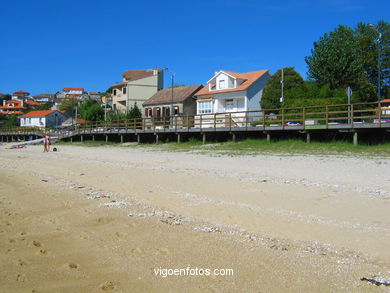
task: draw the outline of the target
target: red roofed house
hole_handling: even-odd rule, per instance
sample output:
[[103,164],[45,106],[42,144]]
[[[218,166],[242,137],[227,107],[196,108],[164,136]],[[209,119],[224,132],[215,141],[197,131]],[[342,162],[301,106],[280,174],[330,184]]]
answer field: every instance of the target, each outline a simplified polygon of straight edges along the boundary
[[260,110],[260,102],[263,90],[270,76],[269,71],[265,70],[245,73],[240,73],[228,71],[220,70],[208,81],[206,86],[196,93],[197,99],[197,114],[206,114],[230,112],[257,110]]
[[[206,86],[196,93],[197,101],[197,114],[229,113],[230,111],[229,117],[236,117],[231,119],[237,124],[244,121],[244,113],[232,113],[246,111],[257,110],[261,109],[260,102],[264,88],[270,76],[269,70],[264,70],[245,73],[240,73],[222,70],[220,70],[208,81]],[[206,119],[208,117],[201,117]]]
[[66,87],[62,89],[64,94],[69,95],[82,95],[84,92],[84,88],[74,87]]
[[129,110],[136,102],[139,109],[145,101],[151,97],[157,92],[163,88],[163,70],[159,69],[153,69],[151,70],[130,70],[126,71],[122,74],[123,78],[122,82],[112,85],[112,99],[113,109],[117,109],[121,111]]
[[27,99],[27,97],[31,94],[25,91],[20,90],[15,92],[12,95],[12,100],[23,100],[23,101]]
[[20,126],[27,127],[43,127],[41,128],[56,126],[61,125],[63,121],[67,120],[67,116],[62,113],[58,111],[52,110],[43,110],[41,111],[32,111],[20,116]]
[[0,107],[0,113],[4,115],[18,115],[23,114],[23,111],[27,109],[24,105],[24,104],[23,100],[3,100],[3,106]]

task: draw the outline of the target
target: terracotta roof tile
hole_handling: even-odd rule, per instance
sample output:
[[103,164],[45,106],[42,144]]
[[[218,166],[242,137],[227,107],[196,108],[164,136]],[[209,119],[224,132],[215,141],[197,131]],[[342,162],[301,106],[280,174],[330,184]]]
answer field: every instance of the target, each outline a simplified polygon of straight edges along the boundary
[[260,78],[265,74],[269,72],[269,70],[264,70],[245,73],[240,73],[229,71],[221,70],[235,77],[236,78],[244,80],[245,81],[235,88],[231,89],[218,90],[214,90],[210,91],[208,85],[207,85],[200,90],[200,91],[196,93],[196,96],[207,95],[218,94],[220,93],[233,92],[246,90],[249,87],[256,81]]
[[115,84],[110,87],[114,88],[121,87],[127,85],[127,82],[121,82],[116,84]]
[[33,111],[29,112],[24,115],[20,116],[23,118],[28,117],[43,117],[53,113],[57,111],[53,110],[42,110],[40,111]]
[[67,87],[63,88],[63,91],[77,90],[78,91],[84,91],[84,88],[76,87]]
[[[175,103],[179,103],[184,102],[187,98],[195,95],[197,91],[203,87],[202,85],[193,85],[195,86],[175,87],[173,89],[173,102]],[[143,106],[147,106],[172,103],[172,88],[168,88],[168,89],[161,90],[159,91],[146,101],[143,104]]]
[[153,76],[154,74],[153,70],[127,70],[121,75],[128,81],[132,81],[137,80],[148,77]]

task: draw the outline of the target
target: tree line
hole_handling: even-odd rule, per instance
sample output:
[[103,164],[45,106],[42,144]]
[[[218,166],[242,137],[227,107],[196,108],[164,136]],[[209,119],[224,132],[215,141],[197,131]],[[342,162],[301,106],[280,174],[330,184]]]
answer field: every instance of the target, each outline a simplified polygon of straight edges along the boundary
[[[378,76],[380,76],[381,90],[381,99],[390,99],[390,24],[382,20],[375,25],[360,22],[354,29],[340,24],[334,31],[324,34],[318,41],[314,42],[310,57],[306,56],[305,60],[308,67],[307,80],[303,79],[301,75],[292,67],[283,68],[284,78],[284,101],[279,100],[282,96],[281,87],[282,69],[278,70],[269,80],[264,90],[261,105],[263,109],[271,109],[333,104],[343,104],[347,103],[346,87],[351,87],[353,91],[352,103],[376,102],[378,94]],[[378,59],[378,45],[381,50],[381,66],[379,72]]]

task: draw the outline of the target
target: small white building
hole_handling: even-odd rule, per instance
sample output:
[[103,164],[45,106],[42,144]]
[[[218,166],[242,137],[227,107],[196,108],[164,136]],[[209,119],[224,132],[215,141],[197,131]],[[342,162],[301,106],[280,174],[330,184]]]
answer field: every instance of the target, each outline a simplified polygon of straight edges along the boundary
[[40,111],[32,111],[21,116],[20,117],[20,126],[25,127],[41,127],[41,128],[57,126],[61,125],[67,118],[68,117],[64,114],[58,111],[52,110],[42,110]]

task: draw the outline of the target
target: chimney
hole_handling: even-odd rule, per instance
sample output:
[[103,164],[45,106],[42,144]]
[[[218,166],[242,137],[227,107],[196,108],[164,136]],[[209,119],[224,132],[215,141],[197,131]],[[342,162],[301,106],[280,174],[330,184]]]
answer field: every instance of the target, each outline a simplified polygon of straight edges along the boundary
[[158,74],[158,69],[154,68],[153,70],[153,74],[154,76]]

